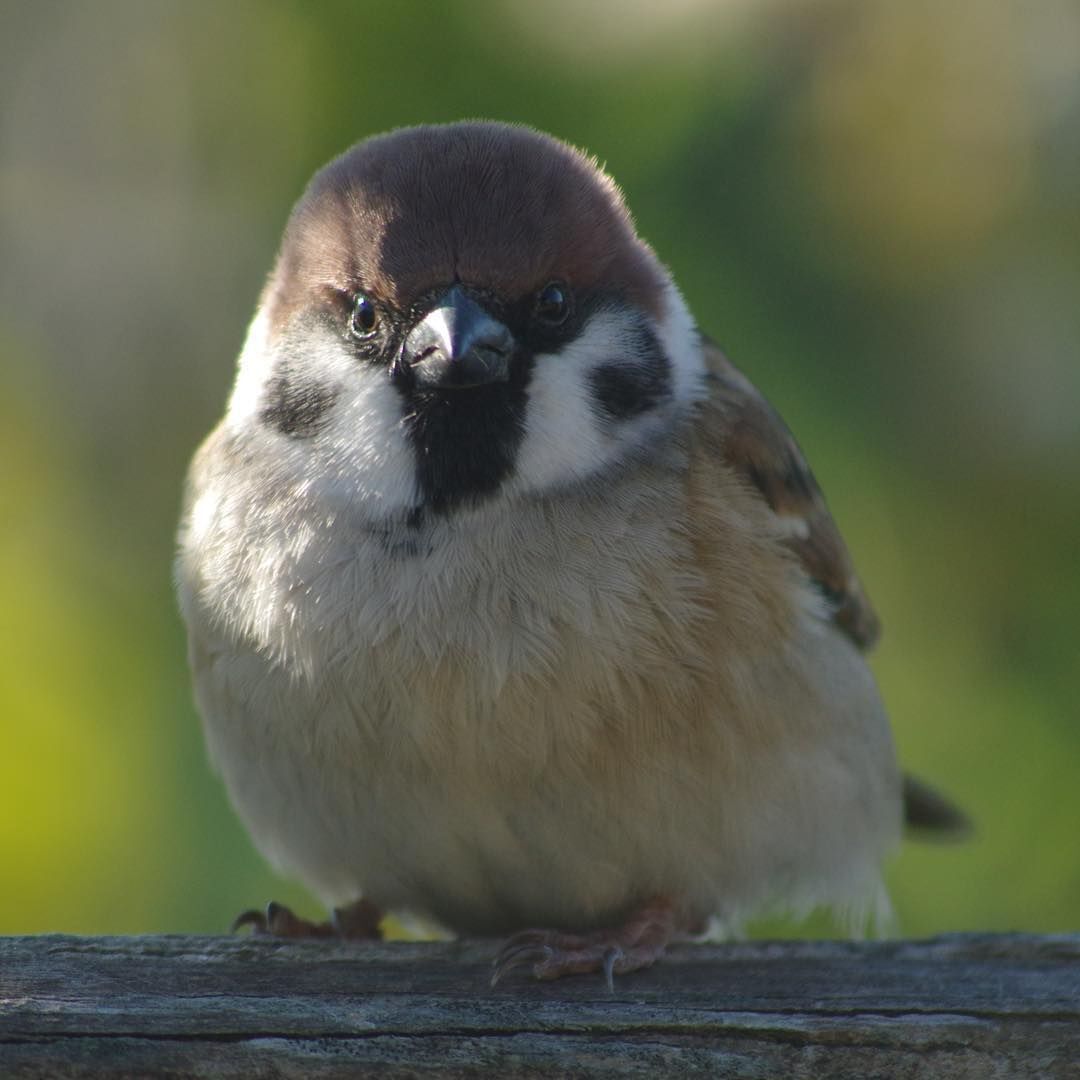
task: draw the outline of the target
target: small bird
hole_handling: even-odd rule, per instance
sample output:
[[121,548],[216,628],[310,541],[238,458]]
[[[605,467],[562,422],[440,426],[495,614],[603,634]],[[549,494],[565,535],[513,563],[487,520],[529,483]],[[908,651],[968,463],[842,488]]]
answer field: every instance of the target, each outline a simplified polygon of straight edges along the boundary
[[855,923],[888,918],[880,867],[908,823],[945,832],[963,821],[945,798],[899,771],[886,715],[864,657],[879,625],[804,456],[776,411],[697,327],[671,275],[636,231],[619,189],[594,160],[556,139],[519,125],[471,122],[399,130],[362,141],[316,174],[294,210],[246,339],[225,417],[197,452],[189,476],[176,570],[194,685],[210,754],[255,845],[278,870],[301,879],[333,913],[317,925],[276,904],[238,919],[272,935],[377,937],[384,912],[417,913],[458,934],[510,935],[496,957],[493,982],[519,967],[542,979],[595,970],[611,977],[652,964],[671,941],[698,934],[714,920],[731,932],[760,912],[828,907]]

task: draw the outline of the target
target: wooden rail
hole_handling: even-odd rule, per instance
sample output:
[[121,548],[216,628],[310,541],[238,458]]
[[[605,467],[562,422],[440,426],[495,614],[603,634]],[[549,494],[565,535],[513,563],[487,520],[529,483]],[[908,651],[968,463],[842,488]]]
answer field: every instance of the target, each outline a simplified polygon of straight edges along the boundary
[[887,943],[771,942],[679,947],[652,970],[618,978],[612,995],[598,975],[540,984],[518,976],[490,990],[487,971],[496,946],[491,942],[347,944],[172,936],[94,938],[58,936],[0,938],[0,1078],[65,1077],[337,1078],[361,1075],[442,1077],[631,1076],[699,1075],[712,1077],[777,1078],[1080,1078],[1080,934],[1062,935],[965,935]]

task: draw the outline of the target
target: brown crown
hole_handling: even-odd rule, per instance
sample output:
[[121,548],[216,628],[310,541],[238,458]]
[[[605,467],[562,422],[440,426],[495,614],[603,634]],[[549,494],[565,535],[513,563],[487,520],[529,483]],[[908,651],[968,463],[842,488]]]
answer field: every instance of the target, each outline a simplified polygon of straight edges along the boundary
[[280,328],[295,314],[333,293],[348,294],[360,289],[402,308],[435,287],[457,281],[494,291],[509,301],[528,294],[554,279],[568,282],[574,289],[609,288],[657,315],[661,314],[664,271],[647,245],[637,237],[628,211],[615,183],[582,153],[551,137],[524,127],[488,122],[467,122],[403,129],[362,141],[316,174],[292,214],[265,298],[273,325]]

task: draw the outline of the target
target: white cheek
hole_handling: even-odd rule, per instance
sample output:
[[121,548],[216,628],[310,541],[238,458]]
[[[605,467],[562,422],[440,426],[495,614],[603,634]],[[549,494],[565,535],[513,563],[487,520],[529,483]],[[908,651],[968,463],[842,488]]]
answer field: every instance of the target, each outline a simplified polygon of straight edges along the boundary
[[402,427],[402,398],[392,385],[385,371],[379,368],[357,369],[350,367],[341,395],[332,413],[331,423],[316,446],[322,469],[320,481],[326,495],[337,494],[351,502],[369,503],[376,514],[410,508],[418,503],[414,454]]
[[239,357],[237,372],[227,409],[226,424],[233,433],[243,433],[249,430],[253,424],[258,422],[258,415],[262,407],[263,385],[268,369],[267,352],[269,321],[264,309],[259,307],[250,325]]
[[590,370],[613,359],[629,315],[602,312],[592,318],[580,335],[562,353],[537,355],[531,375],[524,437],[518,451],[514,486],[526,491],[542,490],[582,479],[602,468],[615,456],[617,446],[605,430],[596,414],[588,378]]
[[561,355],[547,354],[537,356],[529,386],[529,396],[524,437],[518,451],[514,485],[531,492],[586,477],[605,459],[607,452],[606,442],[594,412],[592,397],[586,379],[588,367],[576,346]]
[[592,371],[614,362],[633,363],[634,350],[640,348],[641,315],[628,310],[601,311],[592,317],[580,335],[562,353],[537,355],[530,382],[525,431],[518,453],[512,489],[535,492],[572,484],[605,469],[663,436],[684,408],[704,394],[704,365],[696,327],[674,285],[668,287],[665,318],[653,328],[671,366],[672,392],[671,401],[630,420],[610,422],[598,415],[590,379]]
[[669,276],[664,291],[665,314],[656,326],[658,339],[671,364],[671,373],[674,400],[683,405],[702,400],[706,396],[705,377],[705,365],[698,331],[694,320],[678,288]]
[[[239,361],[238,372],[225,420],[231,431],[265,442],[266,452],[301,492],[312,494],[327,503],[347,505],[364,516],[379,517],[417,504],[414,456],[402,428],[402,400],[381,367],[365,365],[340,344],[334,335],[313,327],[284,337],[278,346],[269,341],[267,316],[261,310],[252,322]],[[293,439],[267,427],[261,415],[265,406],[265,385],[275,371],[280,349],[295,355],[301,350],[304,374],[321,385],[334,388],[337,397],[317,435]]]

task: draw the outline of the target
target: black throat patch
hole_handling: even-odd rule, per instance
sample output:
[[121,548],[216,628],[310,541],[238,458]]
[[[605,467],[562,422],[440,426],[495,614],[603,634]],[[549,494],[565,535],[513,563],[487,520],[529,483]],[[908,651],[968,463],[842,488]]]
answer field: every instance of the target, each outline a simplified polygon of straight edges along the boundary
[[525,373],[521,365],[510,382],[456,390],[422,391],[409,387],[400,388],[405,405],[403,426],[416,455],[418,487],[423,504],[438,512],[492,495],[511,473],[523,435],[526,403]]

